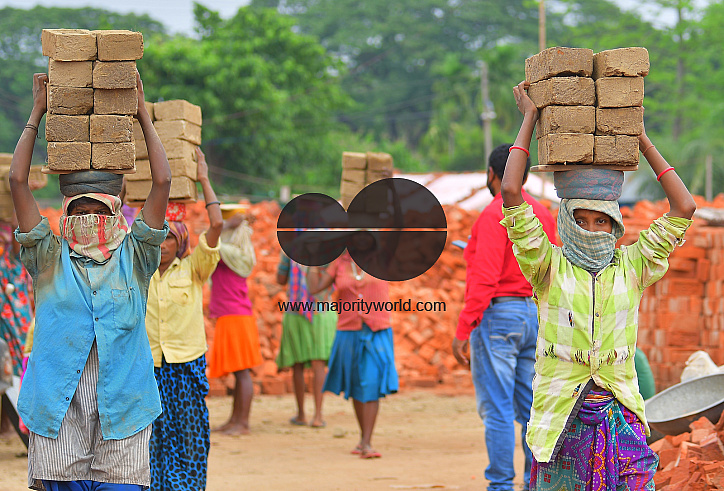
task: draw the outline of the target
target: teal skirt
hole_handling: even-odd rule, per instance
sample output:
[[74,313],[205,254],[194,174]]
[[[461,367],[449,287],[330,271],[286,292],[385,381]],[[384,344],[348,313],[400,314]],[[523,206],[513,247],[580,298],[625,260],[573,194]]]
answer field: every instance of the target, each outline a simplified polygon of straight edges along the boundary
[[394,356],[393,336],[391,328],[373,332],[367,325],[363,324],[362,329],[357,331],[337,331],[328,366],[328,371],[323,390],[338,394],[344,392],[346,399],[352,398],[361,402],[370,402],[397,391],[399,387],[398,375],[395,367]]
[[322,360],[326,362],[329,358],[336,331],[337,319],[337,313],[332,311],[315,313],[311,324],[304,316],[288,313],[284,314],[282,322],[283,331],[276,363],[279,368],[287,368],[299,363],[309,366],[312,360]]

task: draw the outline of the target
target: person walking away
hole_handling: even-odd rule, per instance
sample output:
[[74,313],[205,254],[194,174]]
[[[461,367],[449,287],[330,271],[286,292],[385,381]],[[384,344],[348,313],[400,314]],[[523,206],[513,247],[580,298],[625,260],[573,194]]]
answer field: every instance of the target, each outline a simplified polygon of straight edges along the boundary
[[[524,443],[533,395],[532,388],[536,340],[538,330],[537,311],[532,298],[532,287],[520,271],[506,229],[499,223],[503,218],[500,188],[511,144],[503,144],[496,147],[489,156],[487,185],[494,199],[483,211],[474,224],[469,242],[464,251],[464,257],[467,263],[465,301],[452,345],[453,353],[460,364],[470,368],[475,390],[478,413],[483,421],[489,464],[484,472],[491,491],[508,491],[513,490],[515,438],[514,420],[522,425],[522,439]],[[532,206],[540,218],[547,236],[555,243],[555,222],[548,210],[523,190],[524,200]],[[523,444],[525,458],[524,481],[529,482],[531,460],[530,450]],[[522,185],[527,178],[530,162],[528,158],[521,180]],[[469,359],[466,352],[469,346]]]

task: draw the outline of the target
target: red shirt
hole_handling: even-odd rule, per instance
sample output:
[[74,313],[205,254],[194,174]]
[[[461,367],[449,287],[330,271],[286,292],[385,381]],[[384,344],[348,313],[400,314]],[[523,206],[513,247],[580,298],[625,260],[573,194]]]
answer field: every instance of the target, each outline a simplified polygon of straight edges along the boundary
[[[472,330],[481,322],[484,312],[488,307],[492,298],[504,296],[531,297],[532,288],[521,272],[512,250],[512,242],[508,239],[507,230],[499,223],[503,218],[502,205],[502,194],[498,193],[490,204],[484,209],[472,228],[471,236],[464,251],[464,258],[467,262],[466,277],[465,303],[458,322],[456,337],[461,340],[467,340]],[[532,206],[535,214],[542,224],[544,231],[553,244],[557,244],[555,221],[549,211],[523,190],[523,199]]]

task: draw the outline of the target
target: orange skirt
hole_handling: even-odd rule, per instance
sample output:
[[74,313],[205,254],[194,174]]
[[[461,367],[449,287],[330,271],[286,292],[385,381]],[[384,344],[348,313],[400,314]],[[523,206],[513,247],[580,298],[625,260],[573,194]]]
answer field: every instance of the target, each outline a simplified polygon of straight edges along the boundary
[[261,354],[258,331],[254,317],[250,315],[229,315],[220,317],[216,321],[213,345],[210,353],[208,366],[210,378],[215,378],[260,365],[263,361]]

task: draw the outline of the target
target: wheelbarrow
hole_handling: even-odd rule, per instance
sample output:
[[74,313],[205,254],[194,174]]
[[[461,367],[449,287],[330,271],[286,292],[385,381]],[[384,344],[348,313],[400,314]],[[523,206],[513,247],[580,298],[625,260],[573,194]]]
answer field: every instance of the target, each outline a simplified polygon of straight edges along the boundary
[[724,411],[724,373],[718,373],[689,380],[675,385],[648,399],[645,404],[646,417],[650,426],[654,429],[666,435],[677,435],[690,431],[689,425],[703,416],[716,424]]

